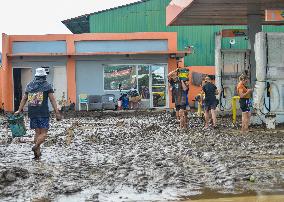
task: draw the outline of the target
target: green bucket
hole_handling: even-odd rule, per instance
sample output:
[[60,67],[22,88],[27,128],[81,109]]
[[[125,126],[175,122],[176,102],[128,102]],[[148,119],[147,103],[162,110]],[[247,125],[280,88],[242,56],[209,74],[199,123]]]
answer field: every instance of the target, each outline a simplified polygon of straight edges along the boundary
[[22,115],[12,115],[8,117],[8,121],[9,127],[12,133],[13,138],[17,137],[21,137],[25,135],[26,135],[26,128],[24,122],[24,116]]

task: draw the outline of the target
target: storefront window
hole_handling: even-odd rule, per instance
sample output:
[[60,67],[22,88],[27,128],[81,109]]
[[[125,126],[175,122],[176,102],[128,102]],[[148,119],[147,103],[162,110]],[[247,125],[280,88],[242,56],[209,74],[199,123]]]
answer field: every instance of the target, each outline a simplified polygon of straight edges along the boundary
[[104,89],[107,90],[119,90],[119,86],[121,83],[121,90],[129,90],[133,88],[137,89],[137,83],[136,66],[134,65],[114,65],[112,66],[105,66],[104,69]]
[[104,67],[104,90],[119,90],[120,85],[122,90],[128,91],[133,88],[137,91],[141,98],[144,106],[151,107],[162,107],[162,108],[167,106],[167,80],[166,73],[167,65],[163,64],[139,64],[135,65],[109,65]]
[[150,99],[149,79],[150,73],[150,66],[148,65],[139,65],[138,68],[138,89],[140,96],[141,94],[142,99]]

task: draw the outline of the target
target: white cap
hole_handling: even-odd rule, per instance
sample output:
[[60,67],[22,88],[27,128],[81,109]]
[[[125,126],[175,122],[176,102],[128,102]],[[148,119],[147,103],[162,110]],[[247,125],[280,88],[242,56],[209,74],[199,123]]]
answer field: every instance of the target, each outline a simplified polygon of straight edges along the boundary
[[47,74],[44,68],[37,68],[36,71],[35,76],[46,76]]

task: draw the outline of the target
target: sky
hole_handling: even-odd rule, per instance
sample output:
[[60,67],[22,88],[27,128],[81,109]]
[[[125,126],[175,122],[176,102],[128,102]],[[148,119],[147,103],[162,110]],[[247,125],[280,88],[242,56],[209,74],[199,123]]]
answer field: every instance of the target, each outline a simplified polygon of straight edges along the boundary
[[[10,35],[33,34],[61,34],[72,33],[60,22],[63,20],[98,11],[122,5],[139,1],[140,0],[1,0],[0,3],[1,10],[0,11],[0,33],[1,33],[5,33]],[[0,39],[0,52],[2,52],[2,34],[1,34]]]

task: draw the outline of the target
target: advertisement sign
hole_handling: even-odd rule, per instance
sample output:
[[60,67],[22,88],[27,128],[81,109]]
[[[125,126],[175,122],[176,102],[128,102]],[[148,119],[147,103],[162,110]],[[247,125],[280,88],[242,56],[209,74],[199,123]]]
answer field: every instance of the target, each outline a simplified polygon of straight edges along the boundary
[[284,21],[284,10],[266,10],[265,15],[265,20],[268,21]]
[[244,37],[248,35],[248,33],[246,29],[225,29],[223,30],[222,31],[222,37]]

